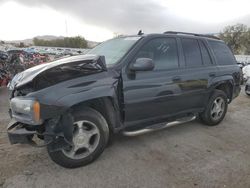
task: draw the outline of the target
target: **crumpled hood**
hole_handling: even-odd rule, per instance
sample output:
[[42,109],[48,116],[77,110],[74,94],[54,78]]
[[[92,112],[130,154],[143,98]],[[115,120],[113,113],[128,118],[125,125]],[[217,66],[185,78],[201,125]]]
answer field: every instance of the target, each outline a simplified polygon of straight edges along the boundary
[[51,85],[54,83],[62,81],[79,76],[81,76],[95,73],[107,70],[104,56],[92,55],[77,55],[79,56],[74,56],[66,58],[61,59],[56,61],[39,65],[36,66],[26,70],[16,75],[12,80],[9,85],[9,87],[12,91],[14,88],[18,88],[26,84],[31,82],[39,77],[47,78]]

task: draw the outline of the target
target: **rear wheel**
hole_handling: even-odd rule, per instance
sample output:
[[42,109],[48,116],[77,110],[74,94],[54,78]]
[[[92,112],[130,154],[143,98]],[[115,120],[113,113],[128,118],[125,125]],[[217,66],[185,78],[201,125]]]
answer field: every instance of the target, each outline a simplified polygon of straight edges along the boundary
[[86,165],[92,162],[99,157],[105,148],[107,144],[109,135],[109,129],[106,121],[104,117],[100,113],[95,110],[91,108],[85,108],[79,112],[75,112],[73,115],[74,117],[73,142],[73,146],[57,151],[50,151],[50,147],[48,145],[48,152],[52,160],[58,164],[64,167],[69,168],[74,168]]
[[219,90],[215,90],[213,94],[210,98],[204,112],[203,111],[200,115],[200,120],[205,124],[210,126],[214,126],[219,124],[224,118],[227,111],[228,104],[226,95],[223,91]]

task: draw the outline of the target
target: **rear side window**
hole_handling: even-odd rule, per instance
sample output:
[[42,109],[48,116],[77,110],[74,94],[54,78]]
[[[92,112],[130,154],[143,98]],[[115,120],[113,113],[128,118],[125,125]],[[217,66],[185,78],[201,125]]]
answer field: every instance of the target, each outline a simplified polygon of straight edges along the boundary
[[184,53],[184,55],[187,68],[188,67],[202,66],[202,61],[201,52],[200,50],[198,41],[195,39],[188,39],[184,38],[180,41],[182,41],[182,45]]
[[234,57],[233,54],[229,48],[225,43],[218,41],[208,41],[213,51],[218,64],[221,65],[226,65],[235,64],[236,62]]
[[204,66],[205,65],[211,65],[212,63],[212,61],[209,53],[208,50],[203,41],[200,41],[200,45],[202,56]]

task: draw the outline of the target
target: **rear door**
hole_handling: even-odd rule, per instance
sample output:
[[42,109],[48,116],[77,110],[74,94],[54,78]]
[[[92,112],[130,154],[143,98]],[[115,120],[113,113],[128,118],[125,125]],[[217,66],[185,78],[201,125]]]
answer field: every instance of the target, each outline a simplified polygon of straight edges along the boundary
[[181,69],[179,87],[181,88],[182,98],[181,96],[182,101],[186,99],[184,103],[182,103],[182,111],[193,111],[193,109],[201,110],[205,106],[207,99],[209,95],[209,84],[214,77],[215,77],[217,73],[217,69],[214,63],[213,65],[212,57],[208,48],[206,40],[195,38],[184,37],[179,40],[181,44],[182,48],[183,60],[183,66],[182,64],[183,69]]

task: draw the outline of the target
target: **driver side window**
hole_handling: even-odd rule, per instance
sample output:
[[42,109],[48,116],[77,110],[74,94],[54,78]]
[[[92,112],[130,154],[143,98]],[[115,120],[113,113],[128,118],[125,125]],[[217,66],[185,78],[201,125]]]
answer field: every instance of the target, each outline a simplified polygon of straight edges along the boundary
[[178,68],[179,64],[178,63],[178,55],[176,39],[174,38],[156,38],[158,39],[153,39],[148,42],[141,48],[136,57],[136,59],[139,58],[148,58],[152,59],[155,65],[154,71],[155,70],[174,69]]

